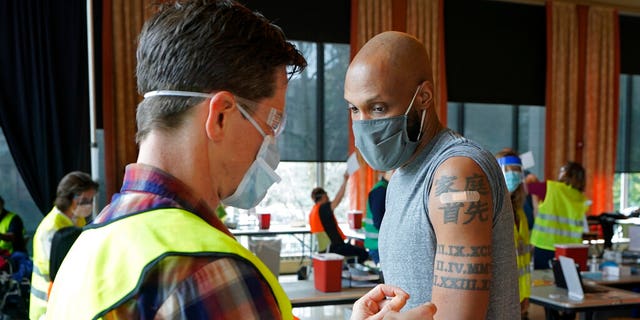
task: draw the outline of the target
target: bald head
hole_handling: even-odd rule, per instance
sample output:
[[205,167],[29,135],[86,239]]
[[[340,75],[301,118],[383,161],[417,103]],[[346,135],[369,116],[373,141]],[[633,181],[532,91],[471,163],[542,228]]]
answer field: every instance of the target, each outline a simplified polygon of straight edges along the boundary
[[[378,85],[393,86],[401,86],[410,90],[414,89],[420,83],[426,80],[432,84],[432,74],[430,60],[425,47],[418,39],[406,33],[391,31],[378,34],[369,40],[360,50],[354,58],[347,72],[347,81],[351,79],[360,82],[377,81]],[[382,79],[384,84],[380,83]]]

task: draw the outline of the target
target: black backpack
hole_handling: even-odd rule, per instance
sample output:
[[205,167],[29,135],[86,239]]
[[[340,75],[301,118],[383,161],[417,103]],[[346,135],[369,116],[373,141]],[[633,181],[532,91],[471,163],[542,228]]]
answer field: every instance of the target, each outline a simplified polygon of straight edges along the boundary
[[49,272],[51,281],[53,281],[62,262],[63,262],[64,258],[77,238],[78,238],[81,233],[83,228],[75,226],[70,226],[59,229],[55,232],[52,241],[51,247]]

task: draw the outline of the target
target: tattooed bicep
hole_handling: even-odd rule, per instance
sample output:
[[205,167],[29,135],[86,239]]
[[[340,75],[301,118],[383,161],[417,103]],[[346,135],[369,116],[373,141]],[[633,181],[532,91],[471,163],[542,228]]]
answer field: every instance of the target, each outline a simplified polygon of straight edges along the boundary
[[485,222],[490,221],[491,214],[491,190],[485,174],[473,160],[466,158],[458,157],[449,159],[438,168],[435,175],[430,194],[430,203],[429,207],[432,220],[435,218],[437,222],[444,224],[469,224],[477,222]]

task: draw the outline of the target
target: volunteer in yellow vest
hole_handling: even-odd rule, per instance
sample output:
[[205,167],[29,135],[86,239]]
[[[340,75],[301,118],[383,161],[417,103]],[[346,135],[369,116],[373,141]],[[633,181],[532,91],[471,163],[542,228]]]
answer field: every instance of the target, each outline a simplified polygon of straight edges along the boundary
[[505,178],[506,185],[510,195],[511,202],[514,212],[514,239],[517,258],[517,263],[519,274],[519,290],[521,313],[522,319],[526,319],[528,311],[531,288],[531,253],[532,249],[529,242],[530,237],[528,223],[523,207],[527,193],[526,186],[523,182],[524,178],[524,171],[521,160],[517,153],[511,149],[505,148],[496,154],[497,160],[501,167]]
[[27,252],[25,245],[25,231],[22,219],[16,214],[7,210],[4,205],[5,205],[4,199],[0,195],[0,250],[5,250],[8,254],[12,254],[15,251]]
[[365,218],[363,222],[363,226],[365,233],[364,245],[375,264],[379,264],[378,236],[380,227],[385,211],[385,201],[387,185],[393,171],[380,172],[380,179],[372,188],[369,192],[367,197]]
[[[269,187],[280,179],[275,170],[279,162],[277,138],[284,125],[286,91],[289,77],[307,67],[305,59],[279,28],[264,17],[235,2],[218,0],[186,0],[177,4],[165,3],[144,25],[138,38],[137,73],[138,90],[143,96],[136,113],[138,129],[136,137],[139,147],[137,162],[126,166],[122,189],[111,198],[111,202],[82,233],[66,255],[52,287],[46,319],[289,319],[293,317],[291,305],[275,277],[256,257],[241,246],[217,216],[215,210],[221,202],[226,206],[247,209],[254,207],[263,199]],[[398,289],[385,287],[365,296],[353,314],[373,315],[390,294],[398,303],[381,311],[397,310],[408,298]],[[419,312],[428,316],[434,311],[425,305]]]
[[45,314],[51,282],[49,275],[49,268],[52,238],[55,232],[61,228],[75,225],[81,227],[86,224],[85,218],[92,213],[94,196],[98,188],[98,183],[92,180],[89,174],[77,170],[64,176],[58,184],[54,206],[41,222],[36,230],[33,240],[33,269],[31,281],[31,288],[29,314],[30,319],[39,319]]
[[531,243],[534,247],[534,269],[549,269],[548,261],[555,256],[555,244],[582,243],[582,234],[588,230],[586,215],[590,202],[583,193],[585,185],[585,170],[580,164],[573,162],[568,162],[560,168],[558,181],[548,181],[540,183],[529,184],[528,188],[530,193],[539,199],[538,210],[531,235]]

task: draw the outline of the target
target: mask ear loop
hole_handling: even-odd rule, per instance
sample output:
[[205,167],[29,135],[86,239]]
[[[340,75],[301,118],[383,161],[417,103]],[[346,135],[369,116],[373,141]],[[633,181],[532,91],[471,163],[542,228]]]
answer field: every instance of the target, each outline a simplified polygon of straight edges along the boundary
[[[409,111],[410,111],[412,107],[416,97],[422,86],[422,84],[418,86],[414,95],[406,112],[405,111],[405,115],[407,115]],[[423,126],[426,113],[426,108],[422,113],[420,125],[420,130],[417,138],[416,141],[419,141],[421,136]]]

